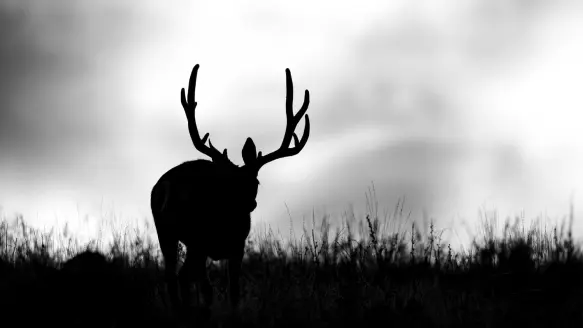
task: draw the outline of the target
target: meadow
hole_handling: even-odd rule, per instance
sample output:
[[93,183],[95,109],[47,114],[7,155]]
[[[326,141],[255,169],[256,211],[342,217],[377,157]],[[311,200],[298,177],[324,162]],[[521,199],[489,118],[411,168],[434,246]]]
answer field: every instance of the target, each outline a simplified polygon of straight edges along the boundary
[[537,223],[526,228],[521,218],[506,219],[501,235],[497,234],[497,218],[483,219],[482,235],[474,238],[472,244],[457,252],[441,239],[442,231],[431,221],[424,227],[417,224],[404,212],[402,202],[389,217],[379,218],[377,210],[373,209],[363,217],[344,220],[333,229],[332,218],[325,216],[297,237],[291,231],[288,241],[270,229],[259,233],[256,228],[248,238],[241,279],[241,302],[235,311],[230,311],[227,300],[227,279],[225,267],[221,262],[208,261],[208,269],[215,296],[210,318],[203,320],[195,308],[187,315],[178,318],[169,311],[163,276],[163,263],[156,241],[134,228],[114,233],[112,241],[105,245],[97,239],[81,246],[67,231],[45,233],[30,227],[20,215],[12,220],[4,217],[0,226],[0,308],[3,327],[24,327],[56,325],[60,327],[344,327],[382,326],[401,327],[583,327],[583,259],[580,245],[575,243],[569,224],[574,219],[572,213],[562,225],[547,228]]

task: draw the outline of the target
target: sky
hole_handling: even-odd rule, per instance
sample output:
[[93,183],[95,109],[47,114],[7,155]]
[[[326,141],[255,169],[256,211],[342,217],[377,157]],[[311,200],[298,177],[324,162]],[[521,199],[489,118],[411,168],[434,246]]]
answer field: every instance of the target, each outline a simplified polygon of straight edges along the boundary
[[197,120],[200,131],[209,132],[217,149],[228,148],[231,160],[242,165],[241,149],[248,136],[265,153],[278,148],[285,128],[285,68],[292,70],[297,111],[305,88],[310,91],[311,136],[301,154],[269,163],[259,172],[260,187],[252,222],[269,224],[273,228],[289,232],[291,215],[296,231],[314,215],[318,222],[326,213],[338,224],[351,205],[360,216],[366,208],[366,192],[374,185],[381,213],[393,210],[401,197],[414,220],[428,213],[439,228],[448,229],[443,237],[454,245],[463,242],[479,228],[480,211],[497,210],[501,219],[523,215],[526,220],[541,216],[562,221],[573,203],[575,237],[583,235],[583,171],[583,135],[581,110],[583,103],[583,4],[577,1],[455,0],[342,1],[174,1],[170,3],[155,1],[33,1],[3,1],[0,5],[0,203],[3,215],[23,214],[26,221],[37,227],[61,226],[66,222],[81,236],[93,235],[106,217],[123,222],[153,222],[148,204],[151,188],[165,171],[184,161],[205,157],[192,146],[178,92],[187,85],[192,66],[200,64],[197,87]]

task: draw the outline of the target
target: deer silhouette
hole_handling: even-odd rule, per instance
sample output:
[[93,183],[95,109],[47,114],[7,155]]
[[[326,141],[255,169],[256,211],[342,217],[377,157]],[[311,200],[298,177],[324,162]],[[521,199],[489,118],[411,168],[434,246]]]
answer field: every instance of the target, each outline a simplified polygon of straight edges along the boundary
[[[187,118],[190,137],[196,149],[209,157],[212,161],[202,159],[185,162],[167,171],[154,186],[151,193],[151,207],[161,249],[165,263],[165,278],[171,303],[175,309],[180,303],[178,292],[179,287],[183,305],[188,306],[191,302],[190,283],[195,282],[207,306],[212,304],[212,289],[206,271],[206,262],[208,257],[214,260],[228,260],[229,292],[231,304],[234,308],[239,302],[239,278],[246,240],[251,229],[251,213],[257,206],[256,198],[258,191],[258,172],[262,166],[274,160],[298,154],[304,147],[308,139],[310,130],[309,118],[306,112],[309,105],[309,91],[306,89],[304,102],[297,114],[293,114],[293,85],[290,71],[286,68],[286,111],[287,123],[282,143],[278,149],[264,156],[261,151],[257,153],[255,143],[248,137],[242,149],[243,166],[237,166],[229,160],[226,149],[221,153],[212,144],[207,132],[201,140],[195,117],[196,106],[195,93],[197,76],[199,65],[193,67],[190,78],[187,98],[183,87],[181,91],[181,101]],[[187,247],[186,257],[178,275],[177,273],[177,255],[179,240]],[[305,114],[305,126],[301,141],[294,131],[301,119]],[[295,147],[290,147],[293,138]]]

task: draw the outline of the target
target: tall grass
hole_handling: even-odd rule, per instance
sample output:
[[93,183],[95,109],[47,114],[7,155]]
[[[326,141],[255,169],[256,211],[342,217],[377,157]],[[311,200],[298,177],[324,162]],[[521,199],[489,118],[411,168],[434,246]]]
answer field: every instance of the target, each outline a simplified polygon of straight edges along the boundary
[[[501,236],[497,235],[497,217],[482,220],[482,236],[476,237],[466,248],[456,251],[442,239],[443,233],[431,220],[427,231],[423,231],[403,208],[403,201],[399,201],[394,211],[380,216],[373,186],[367,194],[367,212],[362,218],[357,219],[353,212],[346,212],[334,229],[330,216],[325,215],[317,222],[313,213],[311,229],[303,225],[303,234],[296,237],[292,226],[287,240],[271,229],[254,229],[247,241],[241,281],[242,300],[239,314],[234,317],[226,315],[226,276],[220,263],[209,262],[208,266],[216,297],[213,310],[214,316],[204,325],[215,326],[349,326],[380,323],[401,326],[481,327],[525,325],[536,326],[583,326],[583,271],[581,247],[574,242],[571,227],[544,227],[538,222],[526,228],[522,217],[506,221]],[[40,232],[28,226],[20,215],[11,224],[5,217],[0,225],[0,247],[1,271],[4,278],[2,302],[6,307],[17,308],[6,295],[16,295],[14,284],[27,285],[43,280],[43,276],[55,275],[64,262],[83,251],[100,252],[111,262],[114,280],[124,280],[123,284],[108,291],[102,304],[110,304],[114,300],[124,299],[125,312],[95,306],[94,312],[109,315],[117,326],[177,326],[175,319],[166,310],[162,274],[163,263],[157,244],[137,227],[116,232],[108,245],[97,239],[81,246],[66,228],[61,231]],[[30,306],[35,312],[59,311],[49,304]],[[29,289],[29,300],[39,295]]]

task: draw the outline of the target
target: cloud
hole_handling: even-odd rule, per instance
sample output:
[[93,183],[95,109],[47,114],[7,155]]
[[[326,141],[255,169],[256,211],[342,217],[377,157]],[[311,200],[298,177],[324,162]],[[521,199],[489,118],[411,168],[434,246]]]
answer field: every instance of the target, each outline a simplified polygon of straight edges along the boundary
[[[265,152],[278,147],[285,128],[284,102],[285,94],[284,68],[291,68],[294,79],[297,110],[304,88],[313,93],[309,112],[313,128],[309,143],[300,155],[271,164],[259,174],[262,181],[258,212],[276,222],[284,201],[294,205],[293,211],[308,211],[322,203],[334,210],[361,199],[371,180],[387,203],[406,193],[414,207],[433,206],[445,214],[458,202],[475,213],[475,206],[492,194],[517,202],[543,198],[536,193],[536,182],[563,193],[569,181],[565,168],[559,186],[552,185],[547,161],[554,149],[573,149],[580,144],[574,141],[562,148],[556,144],[577,138],[575,121],[569,113],[578,102],[573,89],[560,81],[577,61],[576,41],[569,51],[564,45],[577,36],[574,22],[571,34],[563,21],[576,22],[574,2],[479,1],[475,0],[417,4],[409,1],[367,1],[356,7],[350,2],[291,2],[279,5],[272,2],[194,3],[186,1],[171,7],[156,1],[143,1],[140,6],[117,2],[36,1],[24,3],[16,1],[0,6],[0,66],[0,179],[11,191],[0,190],[0,203],[7,199],[25,199],[34,189],[41,195],[51,190],[69,190],[63,197],[85,197],[99,201],[104,194],[147,210],[149,189],[164,171],[185,160],[204,157],[192,148],[179,100],[179,89],[186,86],[192,65],[201,63],[197,92],[199,124],[219,148],[228,148],[231,159],[240,164],[240,150],[247,135],[253,137],[259,149]],[[542,103],[563,115],[550,117],[546,109],[511,111],[513,107],[533,107]],[[539,124],[549,123],[554,132],[538,135]],[[563,89],[558,98],[539,96],[549,90]],[[555,48],[563,51],[562,57],[551,53]],[[563,165],[572,173],[577,164]],[[583,158],[577,153],[568,160]],[[558,86],[550,89],[550,79]]]
[[0,140],[3,168],[32,184],[48,180],[54,183],[78,184],[80,176],[91,177],[91,160],[119,152],[115,145],[123,134],[123,128],[129,119],[122,100],[124,90],[119,90],[114,74],[103,72],[108,69],[108,61],[119,55],[119,48],[132,37],[135,21],[131,9],[118,6],[99,6],[91,8],[73,5],[69,2],[60,1],[44,7],[43,2],[3,6],[1,11],[3,25],[1,30],[3,42],[0,48],[0,68],[3,73],[0,78],[2,106],[0,117]]

